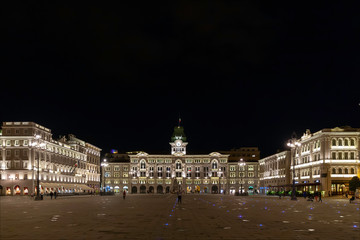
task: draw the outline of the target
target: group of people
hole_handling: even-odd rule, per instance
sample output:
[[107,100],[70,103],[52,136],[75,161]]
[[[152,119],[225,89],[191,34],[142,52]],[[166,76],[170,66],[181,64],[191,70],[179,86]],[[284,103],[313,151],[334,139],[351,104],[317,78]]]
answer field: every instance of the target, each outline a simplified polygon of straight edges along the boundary
[[321,192],[316,192],[313,194],[308,194],[305,192],[303,192],[303,196],[305,200],[307,196],[308,198],[307,202],[308,201],[314,201],[314,198],[316,202],[322,202],[322,196]]
[[52,192],[51,190],[50,195],[52,201],[53,195],[56,200],[57,196],[57,192],[56,191]]

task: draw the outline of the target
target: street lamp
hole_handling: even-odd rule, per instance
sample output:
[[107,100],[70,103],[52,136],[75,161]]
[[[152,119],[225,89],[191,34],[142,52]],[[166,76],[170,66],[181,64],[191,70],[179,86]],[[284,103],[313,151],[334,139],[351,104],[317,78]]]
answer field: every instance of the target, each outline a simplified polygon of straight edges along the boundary
[[[39,177],[40,167],[40,161],[41,157],[40,153],[38,158],[37,165],[37,186],[36,184],[37,189],[37,193],[35,199],[36,200],[42,200],[40,196],[40,190],[41,192],[40,185]],[[43,149],[46,145],[45,143],[40,143],[39,140],[41,137],[40,135],[36,135],[35,138],[37,141],[32,143],[31,145],[39,149]]]
[[220,167],[218,170],[219,184],[219,194],[221,194],[221,182],[220,184],[221,178],[221,176],[222,172]]
[[298,146],[301,146],[301,143],[297,141],[295,132],[294,134],[293,132],[292,139],[291,139],[288,141],[287,146],[289,146],[293,152],[293,176],[292,193],[291,200],[297,200],[295,186],[295,163],[296,151]]
[[239,165],[239,171],[240,175],[241,179],[241,196],[243,193],[243,189],[242,185],[243,179],[243,173],[244,172],[240,172],[240,170],[243,171],[242,170],[245,165],[245,163],[242,158],[239,160],[238,166]]
[[102,187],[101,187],[104,192],[105,179],[105,175],[104,177],[105,174],[105,170],[104,167],[108,166],[107,159],[104,159],[102,163],[101,162],[101,166],[102,170],[101,168],[102,178]]

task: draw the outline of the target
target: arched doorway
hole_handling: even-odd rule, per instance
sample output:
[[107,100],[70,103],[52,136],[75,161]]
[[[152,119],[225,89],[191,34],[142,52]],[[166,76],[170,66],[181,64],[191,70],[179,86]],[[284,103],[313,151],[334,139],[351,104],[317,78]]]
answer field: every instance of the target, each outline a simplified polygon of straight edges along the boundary
[[163,187],[160,185],[158,185],[157,188],[157,193],[162,194],[163,192]]
[[204,193],[208,193],[208,188],[206,187],[204,187]]
[[213,194],[217,194],[218,192],[218,187],[215,185],[213,185],[211,189],[211,191]]
[[141,185],[140,188],[140,193],[144,193],[142,194],[146,193],[146,186],[145,185]]
[[166,193],[170,193],[170,187],[168,185],[166,188]]
[[230,193],[231,195],[235,195],[235,190],[236,192],[235,187],[231,187],[230,189]]
[[138,187],[134,186],[133,185],[131,193],[134,194],[138,193],[137,192],[137,188]]
[[14,195],[20,195],[21,193],[20,186],[18,185],[17,184],[14,188]]
[[154,193],[154,188],[155,187],[151,186],[149,188],[149,193]]

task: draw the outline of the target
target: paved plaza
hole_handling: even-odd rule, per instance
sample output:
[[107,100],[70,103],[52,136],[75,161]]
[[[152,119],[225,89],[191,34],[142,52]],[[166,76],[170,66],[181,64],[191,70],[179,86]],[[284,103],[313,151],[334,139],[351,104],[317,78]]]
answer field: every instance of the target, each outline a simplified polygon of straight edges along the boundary
[[181,204],[177,203],[175,195],[128,195],[125,200],[118,196],[92,196],[60,197],[54,201],[47,197],[42,201],[34,201],[29,197],[0,197],[1,223],[0,239],[156,239],[301,239],[360,239],[360,202],[349,204],[348,199],[334,198],[325,198],[322,203],[316,202],[309,202],[302,198],[297,201],[292,201],[288,198],[267,197],[253,196],[241,197],[222,195],[203,195],[193,194],[184,196]]

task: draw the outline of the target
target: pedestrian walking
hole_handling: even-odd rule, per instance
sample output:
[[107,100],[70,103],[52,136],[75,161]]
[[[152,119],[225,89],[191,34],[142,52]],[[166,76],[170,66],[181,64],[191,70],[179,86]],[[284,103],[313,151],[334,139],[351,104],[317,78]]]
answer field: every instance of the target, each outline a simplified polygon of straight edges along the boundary
[[178,202],[179,204],[182,203],[182,195],[181,191],[178,191]]
[[54,191],[54,199],[58,198],[57,197],[57,191]]
[[315,192],[314,197],[315,195],[315,200],[317,203],[318,199],[318,192]]
[[123,194],[123,198],[125,201],[126,195],[126,191],[124,189]]
[[320,195],[322,195],[320,191],[319,193],[319,202],[323,203],[322,202],[322,196]]
[[52,201],[53,196],[53,192],[51,190],[50,195]]

